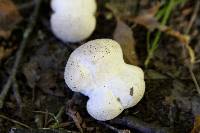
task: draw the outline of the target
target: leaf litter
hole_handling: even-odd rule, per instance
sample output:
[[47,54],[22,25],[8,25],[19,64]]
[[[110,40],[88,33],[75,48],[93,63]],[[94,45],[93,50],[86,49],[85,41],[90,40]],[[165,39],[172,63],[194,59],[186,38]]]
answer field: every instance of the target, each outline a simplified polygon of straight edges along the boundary
[[[105,123],[111,126],[110,130],[121,131],[116,128],[125,128],[125,126],[132,131],[144,129],[149,131],[151,127],[148,123],[154,123],[159,130],[165,127],[169,128],[178,133],[191,132],[198,132],[199,126],[199,97],[196,93],[187,72],[184,68],[184,59],[182,58],[180,46],[173,46],[178,43],[171,36],[179,40],[180,43],[186,43],[190,41],[187,36],[184,35],[175,22],[173,22],[177,16],[170,21],[169,26],[161,26],[157,19],[155,18],[155,14],[159,9],[160,3],[149,2],[148,0],[136,1],[129,0],[125,1],[119,0],[111,0],[109,6],[103,7],[102,13],[97,20],[104,21],[101,17],[105,15],[104,13],[110,12],[114,14],[115,20],[108,20],[116,24],[115,28],[109,29],[109,25],[98,25],[97,30],[102,32],[95,32],[91,38],[95,38],[101,36],[113,36],[113,38],[121,44],[126,62],[139,65],[143,67],[143,57],[140,55],[145,55],[146,48],[145,50],[146,40],[145,39],[146,29],[151,31],[157,29],[167,34],[162,36],[161,43],[163,43],[155,54],[155,58],[150,69],[145,69],[145,76],[147,88],[144,99],[135,107],[125,111],[118,119],[126,121],[127,123],[119,124]],[[52,105],[57,108],[64,102],[54,99],[60,97],[69,100],[72,92],[66,91],[67,86],[64,85],[63,74],[65,64],[71,50],[71,48],[57,40],[49,43],[49,39],[55,38],[51,34],[47,33],[45,29],[41,28],[43,25],[43,21],[48,22],[48,18],[45,18],[39,22],[39,25],[36,30],[43,30],[46,38],[41,38],[43,42],[47,41],[48,42],[41,45],[37,44],[34,46],[36,51],[30,54],[26,53],[28,60],[25,64],[22,64],[22,72],[18,73],[18,80],[22,95],[23,103],[31,103],[30,96],[28,95],[24,99],[24,94],[32,94],[27,88],[29,87],[34,90],[40,92],[37,93],[38,97],[35,102],[36,106],[32,109],[40,109],[50,113],[57,113],[43,105],[49,97],[48,107]],[[85,107],[84,97],[79,97],[75,99],[74,104],[65,110],[66,114],[62,114],[61,123],[65,123],[66,128],[70,130],[89,131],[91,126],[90,132],[104,132],[108,130],[91,118],[87,113]],[[10,20],[14,20],[9,29],[4,25],[0,25],[0,31],[6,32],[9,31],[8,34],[3,33],[2,38],[9,38],[16,24],[22,21],[22,17],[18,17]],[[4,60],[8,59],[16,49],[12,47],[11,50],[4,46],[0,48],[1,52],[0,57]],[[179,16],[190,16],[192,12],[193,7],[190,3],[188,7],[182,7],[184,11],[180,10],[175,12],[177,14],[184,13]],[[198,53],[199,45],[199,41],[198,37],[192,36],[193,43],[197,56],[200,57]],[[9,109],[13,111],[16,106],[11,106],[12,100],[5,105]],[[194,68],[196,73],[199,74],[199,64],[195,64]],[[25,75],[25,85],[21,85],[24,80],[22,75]],[[134,125],[128,125],[126,124],[135,121]],[[198,35],[198,29],[192,35]],[[107,31],[115,31],[112,33],[107,34]],[[135,127],[135,124],[140,124],[139,127]],[[6,75],[2,72],[1,70],[0,75]],[[4,125],[0,121],[0,127]],[[197,21],[194,26],[198,27]],[[44,9],[45,13],[50,11]],[[173,23],[177,28],[172,27]],[[146,27],[145,31],[141,26]],[[82,103],[76,104],[79,100]],[[184,80],[178,78],[188,78]],[[9,20],[3,21],[10,23]],[[45,0],[44,5],[48,3]],[[33,47],[28,47],[27,49],[31,49]],[[55,104],[51,101],[55,100]],[[30,40],[30,44],[32,44],[31,39]],[[16,20],[20,18],[21,20]]]

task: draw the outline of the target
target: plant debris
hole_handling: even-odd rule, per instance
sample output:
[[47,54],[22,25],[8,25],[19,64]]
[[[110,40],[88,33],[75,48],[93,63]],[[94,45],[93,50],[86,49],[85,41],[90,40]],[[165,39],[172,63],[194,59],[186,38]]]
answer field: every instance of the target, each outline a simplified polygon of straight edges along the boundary
[[[65,43],[61,41],[52,34],[49,18],[52,13],[49,0],[27,0],[26,2],[21,0],[0,0],[0,93],[0,133],[21,133],[38,132],[43,133],[47,132],[74,133],[82,132],[91,133],[104,133],[108,132],[119,133],[189,133],[200,133],[200,97],[199,93],[200,75],[200,4],[198,0],[172,0],[166,1],[152,0],[113,0],[105,1],[97,0],[98,9],[96,14],[97,22],[96,28],[93,34],[86,41],[75,43]],[[135,106],[125,110],[114,120],[103,122],[97,121],[90,116],[86,109],[86,104],[88,97],[72,92],[65,83],[63,75],[66,62],[71,52],[84,43],[91,40],[100,38],[108,38],[113,39],[120,43],[123,50],[124,59],[126,63],[139,65],[145,72],[146,91],[143,99]],[[148,55],[148,50],[155,40],[155,50],[148,66],[145,69],[145,61]],[[134,93],[132,88],[128,88],[130,96]]]
[[194,127],[193,128],[191,132],[192,133],[199,133],[200,131],[200,116],[199,115],[195,117]]
[[124,56],[124,60],[125,59],[127,63],[134,65],[138,65],[138,59],[135,49],[135,39],[133,37],[133,33],[130,27],[122,21],[118,19],[117,20],[117,25],[115,30],[113,34],[113,36],[114,40],[115,40],[121,45]]
[[31,88],[35,88],[35,87],[39,88],[45,92],[51,95],[60,96],[64,96],[64,90],[60,88],[61,87],[57,84],[59,80],[64,80],[61,78],[63,75],[64,74],[60,72],[60,70],[64,70],[65,61],[65,57],[66,57],[68,53],[68,49],[63,47],[56,44],[46,44],[44,45],[35,52],[37,53],[33,56],[32,57],[29,62],[24,65],[23,70],[24,75],[25,75],[29,85]]
[[10,0],[0,0],[0,36],[4,38],[8,38],[11,34],[12,30],[16,27],[16,23],[17,25],[22,19],[22,18],[15,4]]
[[16,48],[17,47],[5,48],[4,46],[0,46],[0,61],[4,60],[5,58],[9,57]]

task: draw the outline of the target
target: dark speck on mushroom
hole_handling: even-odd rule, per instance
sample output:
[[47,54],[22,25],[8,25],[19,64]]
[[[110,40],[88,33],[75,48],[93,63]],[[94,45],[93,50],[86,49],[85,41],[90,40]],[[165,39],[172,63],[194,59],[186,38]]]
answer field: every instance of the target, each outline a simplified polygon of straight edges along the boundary
[[117,101],[121,102],[119,101],[121,101],[119,97],[117,97]]
[[133,96],[133,90],[134,92],[133,88],[134,87],[130,88],[130,95]]

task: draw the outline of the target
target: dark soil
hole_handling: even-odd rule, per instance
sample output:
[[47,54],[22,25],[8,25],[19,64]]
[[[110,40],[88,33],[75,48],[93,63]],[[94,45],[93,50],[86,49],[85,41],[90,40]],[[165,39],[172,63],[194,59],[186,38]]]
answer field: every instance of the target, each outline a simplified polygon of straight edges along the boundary
[[[148,68],[144,68],[144,61],[147,55],[146,48],[146,39],[147,29],[140,25],[136,25],[132,28],[134,37],[136,44],[136,50],[140,66],[145,71],[146,90],[144,98],[134,107],[127,109],[114,120],[104,122],[100,122],[90,117],[86,110],[86,105],[87,97],[81,94],[75,94],[66,85],[63,78],[64,68],[67,60],[71,52],[77,47],[89,40],[100,38],[112,38],[116,25],[117,21],[115,17],[108,18],[108,15],[113,13],[105,7],[106,1],[102,1],[98,0],[97,23],[96,29],[91,37],[82,42],[73,44],[70,43],[66,44],[57,39],[52,33],[50,27],[49,19],[52,12],[49,6],[49,0],[44,0],[41,6],[41,10],[34,30],[29,39],[22,58],[17,72],[16,79],[10,89],[4,102],[4,106],[0,111],[0,115],[6,116],[10,119],[0,117],[0,133],[5,133],[11,131],[11,128],[20,128],[20,130],[12,130],[12,133],[25,133],[30,132],[24,127],[9,119],[15,120],[35,129],[33,132],[46,132],[45,130],[35,130],[41,128],[54,128],[59,129],[61,133],[74,132],[80,132],[77,126],[77,122],[84,132],[99,133],[114,132],[153,133],[199,133],[200,131],[200,122],[195,122],[195,119],[200,116],[200,96],[192,79],[187,66],[188,62],[188,56],[184,56],[184,50],[183,46],[176,38],[167,35],[163,33],[160,40],[158,49],[156,51],[154,57],[151,61]],[[0,46],[8,48],[16,47],[12,54],[0,61],[0,91],[8,79],[16,57],[16,53],[19,49],[19,45],[23,38],[23,34],[29,22],[29,18],[34,10],[34,5],[30,5],[20,11],[23,19],[12,32],[12,34],[8,39],[0,38]],[[187,25],[191,18],[193,11],[198,0],[188,0],[184,5],[180,5],[173,11],[167,25],[183,34]],[[198,12],[189,34],[191,38],[191,45],[195,52],[197,60],[200,59],[200,12]],[[139,5],[135,4],[135,9],[137,6],[137,12],[151,8],[157,1],[145,0],[141,0]],[[199,84],[200,82],[200,63],[195,63],[193,70]],[[12,0],[18,6],[28,2],[24,0]],[[55,122],[51,114],[57,115],[60,110],[59,123]],[[17,85],[21,100],[20,102],[17,100],[15,90]],[[124,21],[131,27],[135,23]],[[195,124],[199,126],[199,128],[195,128],[196,131],[192,130]],[[185,10],[191,10],[184,16]],[[124,3],[124,8],[127,8]]]

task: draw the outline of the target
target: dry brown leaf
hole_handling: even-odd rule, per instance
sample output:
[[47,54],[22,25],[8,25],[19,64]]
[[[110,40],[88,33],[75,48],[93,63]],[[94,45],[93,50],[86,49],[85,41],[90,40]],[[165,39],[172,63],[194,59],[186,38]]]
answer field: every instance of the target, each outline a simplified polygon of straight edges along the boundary
[[176,31],[169,27],[164,25],[161,25],[155,17],[155,15],[159,9],[160,7],[160,3],[157,3],[156,5],[149,9],[141,11],[138,16],[135,16],[132,12],[130,13],[126,13],[125,11],[121,11],[121,10],[120,6],[116,6],[114,3],[112,6],[112,2],[108,4],[107,3],[107,8],[111,10],[115,16],[117,18],[121,18],[123,20],[127,20],[127,21],[135,23],[141,25],[145,27],[149,30],[152,31],[156,29],[158,29],[160,31],[165,33],[178,39],[181,43],[185,44],[189,44],[190,38],[188,35],[181,34],[179,31]]
[[131,28],[126,24],[122,21],[118,19],[117,24],[117,26],[114,32],[113,36],[114,40],[115,40],[121,45],[124,56],[125,61],[130,64],[137,65],[138,65],[137,55],[135,49],[135,39],[133,37],[133,33]]
[[0,0],[0,36],[6,39],[7,38],[9,37],[16,24],[20,22],[22,19],[22,18],[19,12],[14,4],[11,0]]
[[164,32],[164,33],[174,37],[178,39],[181,43],[185,44],[189,44],[190,38],[188,35],[181,34],[179,31],[176,31],[169,27],[165,25],[161,25],[160,22],[158,22],[154,15],[155,15],[156,8],[155,7],[155,11],[151,11],[154,9],[149,9],[149,10],[142,13],[136,17],[134,16],[126,16],[122,18],[129,21],[143,26],[147,28],[148,30],[152,31],[156,29],[157,29],[162,32]]
[[0,61],[6,58],[12,54],[12,52],[17,48],[15,47],[9,48],[5,48],[2,46],[0,46]]
[[75,111],[71,109],[69,109],[67,113],[73,120],[76,126],[79,130],[81,133],[83,133],[82,125],[84,122],[82,118],[79,113],[80,112]]
[[158,27],[159,26],[159,22],[153,17],[152,16],[151,14],[146,14],[144,15],[140,15],[135,18],[134,17],[134,22],[141,25],[145,27],[151,31],[152,31]]
[[87,127],[85,122],[78,111],[77,110],[77,105],[81,105],[82,100],[80,100],[81,98],[81,94],[77,92],[75,92],[70,100],[67,101],[66,108],[66,114],[73,119],[74,122],[76,126],[79,130],[81,133],[84,131],[82,130],[87,128]]
[[38,80],[40,79],[40,76],[39,76],[37,71],[38,67],[38,66],[37,62],[33,62],[31,63],[26,63],[23,68],[23,72],[27,80],[28,85],[32,88],[35,88],[36,85]]
[[133,18],[135,23],[142,25],[146,27],[150,30],[153,30],[157,28],[157,26],[158,28],[160,24],[159,23],[155,17],[155,15],[159,9],[160,7],[160,3],[157,4],[151,8],[150,9],[141,11],[137,17]]
[[[122,2],[117,4],[116,6],[116,2],[112,2],[108,4],[107,3],[107,8],[111,10],[115,16],[115,17],[125,19],[131,20],[138,24],[142,25],[148,28],[148,29],[153,30],[157,28],[160,24],[159,23],[154,16],[155,16],[155,15],[159,9],[160,7],[160,3],[157,3],[156,5],[149,9],[140,11],[138,16],[133,15],[136,13],[132,12],[126,13],[131,10],[129,8],[133,6],[133,4],[128,3],[130,2],[124,2],[128,4],[126,9],[125,7],[124,9],[124,4],[122,4]],[[123,7],[121,10],[121,6]],[[130,1],[133,3],[135,2]]]
[[135,14],[135,11],[138,3],[136,2],[138,1],[130,0],[110,0],[108,1],[110,2],[106,3],[106,7],[112,11],[115,15],[116,16],[120,16],[124,15],[122,16],[126,15]]
[[200,133],[200,115],[197,115],[195,118],[194,126],[191,132],[192,133]]

